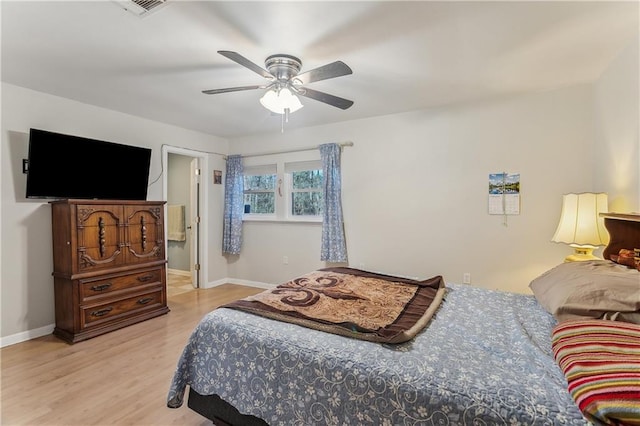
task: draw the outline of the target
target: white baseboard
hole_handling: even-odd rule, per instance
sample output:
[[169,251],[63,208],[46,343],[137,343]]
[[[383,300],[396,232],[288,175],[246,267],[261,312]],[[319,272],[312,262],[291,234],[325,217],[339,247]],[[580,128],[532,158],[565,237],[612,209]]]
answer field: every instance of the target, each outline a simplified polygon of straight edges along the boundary
[[167,271],[169,273],[176,274],[174,275],[186,276],[190,277],[191,275],[191,271],[187,271],[183,270],[175,269],[168,268]]
[[228,280],[224,278],[223,279],[217,280],[213,282],[203,283],[205,284],[201,286],[201,288],[206,289],[214,288],[215,287],[228,283]]
[[55,326],[56,325],[52,324],[43,327],[18,333],[8,336],[0,338],[0,348],[8,346],[26,341],[47,335],[52,334]]
[[245,280],[234,278],[222,278],[224,279],[217,280],[213,282],[207,283],[204,288],[211,288],[216,287],[220,285],[227,284],[234,284],[247,286],[266,289],[270,289],[276,287],[276,285],[267,283]]
[[[4,337],[0,337],[0,348],[8,346],[26,341],[47,335],[52,334],[55,324],[50,325]],[[233,278],[224,278],[219,280],[205,284],[204,289],[213,288],[225,284],[234,284],[247,286],[266,289],[270,289],[276,287],[276,285],[267,283]],[[190,275],[189,271],[172,270],[170,271],[179,271],[175,273],[181,274],[181,272]]]

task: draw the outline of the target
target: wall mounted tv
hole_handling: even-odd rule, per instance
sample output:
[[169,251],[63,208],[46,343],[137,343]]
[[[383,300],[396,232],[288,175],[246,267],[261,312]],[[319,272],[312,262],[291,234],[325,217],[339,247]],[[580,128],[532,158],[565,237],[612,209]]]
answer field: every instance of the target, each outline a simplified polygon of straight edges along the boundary
[[142,200],[146,200],[151,156],[151,149],[68,135],[30,128],[26,192],[26,198],[72,199]]

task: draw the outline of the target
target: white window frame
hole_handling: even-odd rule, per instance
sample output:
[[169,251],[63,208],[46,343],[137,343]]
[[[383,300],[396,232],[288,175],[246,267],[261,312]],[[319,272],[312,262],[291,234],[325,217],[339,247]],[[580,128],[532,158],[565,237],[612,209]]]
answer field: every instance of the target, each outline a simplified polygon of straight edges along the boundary
[[323,192],[321,187],[317,190],[313,189],[305,190],[297,190],[293,188],[293,179],[292,174],[296,172],[312,170],[322,170],[322,164],[320,160],[314,160],[312,161],[303,161],[289,162],[284,164],[284,186],[286,215],[287,220],[294,221],[305,221],[307,222],[322,221],[322,215],[293,215],[293,192]]
[[310,223],[322,223],[322,215],[298,215],[294,216],[292,213],[292,195],[293,189],[292,172],[298,171],[322,169],[322,164],[318,152],[310,159],[308,154],[304,157],[279,156],[275,160],[273,157],[269,158],[253,157],[245,159],[244,174],[249,175],[271,174],[270,170],[275,166],[276,181],[275,194],[275,214],[255,213],[243,214],[243,221],[264,221]]
[[[244,167],[243,175],[246,176],[271,175],[271,174],[275,175],[276,184],[273,191],[265,190],[251,191],[251,193],[274,193],[274,213],[243,213],[243,220],[274,220],[277,218],[278,206],[278,185],[279,177],[277,171],[277,164],[266,164],[264,165],[250,166]],[[243,193],[243,199],[246,192],[246,189]]]

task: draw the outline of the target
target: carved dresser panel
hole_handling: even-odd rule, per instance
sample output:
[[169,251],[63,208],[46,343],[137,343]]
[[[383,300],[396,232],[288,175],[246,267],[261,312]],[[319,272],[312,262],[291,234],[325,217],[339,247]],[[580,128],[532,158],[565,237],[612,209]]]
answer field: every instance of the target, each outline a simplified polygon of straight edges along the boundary
[[164,250],[164,202],[139,201],[61,200],[51,202],[52,212],[55,302],[56,324],[54,334],[71,343],[83,340],[169,312],[166,299],[166,262]]

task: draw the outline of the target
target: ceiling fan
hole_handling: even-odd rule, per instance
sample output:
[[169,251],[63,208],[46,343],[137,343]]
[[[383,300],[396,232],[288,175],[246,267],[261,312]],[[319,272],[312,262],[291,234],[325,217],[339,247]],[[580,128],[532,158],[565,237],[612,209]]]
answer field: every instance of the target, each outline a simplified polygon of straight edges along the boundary
[[258,89],[268,89],[260,101],[263,106],[275,113],[287,115],[303,106],[295,95],[297,95],[316,100],[341,109],[345,110],[353,105],[353,101],[305,87],[306,84],[347,75],[352,73],[351,68],[341,61],[336,61],[320,67],[301,73],[302,62],[297,57],[285,54],[275,54],[266,58],[265,63],[266,70],[238,53],[231,51],[218,51],[218,53],[260,75],[270,81],[263,85],[257,85],[234,87],[219,89],[202,90],[203,94],[215,94]]

